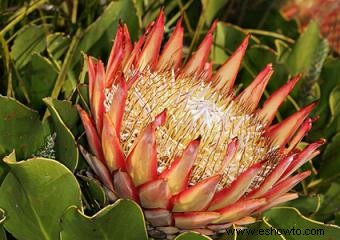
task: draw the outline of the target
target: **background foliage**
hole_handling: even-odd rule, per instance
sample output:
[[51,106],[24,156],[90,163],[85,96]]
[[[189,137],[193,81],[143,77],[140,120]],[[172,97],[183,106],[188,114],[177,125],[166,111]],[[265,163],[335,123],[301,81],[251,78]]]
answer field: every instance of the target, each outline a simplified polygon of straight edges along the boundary
[[[123,200],[109,206],[104,190],[96,180],[85,176],[88,167],[78,152],[77,142],[83,141],[81,125],[73,103],[79,103],[86,107],[87,95],[85,84],[87,80],[84,53],[107,59],[118,22],[122,21],[128,25],[132,39],[136,40],[163,7],[166,14],[166,39],[172,31],[178,18],[182,16],[185,29],[185,57],[194,51],[214,19],[218,19],[211,56],[215,67],[221,64],[236,48],[247,33],[253,34],[237,80],[237,90],[244,88],[267,63],[273,62],[275,72],[267,88],[266,97],[296,73],[303,73],[303,78],[275,117],[279,121],[304,105],[316,100],[320,103],[312,114],[319,117],[305,141],[310,142],[322,137],[326,138],[328,143],[319,156],[304,167],[312,170],[314,174],[295,189],[300,192],[300,198],[285,205],[290,206],[269,210],[261,216],[264,220],[250,226],[252,228],[286,228],[297,225],[307,228],[325,228],[324,240],[340,238],[339,228],[334,225],[340,225],[340,59],[328,46],[327,41],[321,37],[318,24],[312,21],[304,32],[300,34],[297,22],[284,20],[280,13],[281,1],[259,0],[250,1],[224,0],[124,0],[112,1],[12,0],[1,0],[0,6],[0,158],[5,158],[0,163],[0,239],[103,239],[108,236],[120,236],[119,239],[147,239],[142,212],[135,203]],[[208,239],[193,233],[181,235],[176,239]],[[288,239],[301,239],[296,236],[284,236]],[[234,236],[238,239],[245,239],[245,236]]]

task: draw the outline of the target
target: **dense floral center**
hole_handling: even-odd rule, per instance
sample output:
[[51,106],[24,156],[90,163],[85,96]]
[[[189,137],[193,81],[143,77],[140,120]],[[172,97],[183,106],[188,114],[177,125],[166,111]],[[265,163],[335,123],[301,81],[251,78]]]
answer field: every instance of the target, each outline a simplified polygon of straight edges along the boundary
[[[167,109],[167,119],[166,124],[157,130],[157,146],[160,171],[170,164],[174,157],[181,154],[186,145],[192,140],[201,137],[200,150],[192,173],[191,182],[193,183],[212,175],[220,170],[222,162],[226,155],[226,147],[232,138],[237,137],[239,141],[239,146],[236,156],[224,171],[224,175],[219,187],[224,187],[237,177],[240,173],[251,165],[267,158],[272,163],[276,163],[278,156],[275,150],[263,135],[263,126],[260,120],[248,111],[246,106],[234,100],[230,97],[218,93],[211,84],[205,83],[204,74],[197,76],[175,76],[174,71],[153,72],[146,70],[141,73],[139,78],[129,91],[122,128],[121,141],[124,150],[127,154],[135,139],[144,127],[152,121],[157,114]],[[136,73],[129,71],[126,75],[127,82]],[[260,175],[255,182],[261,181]],[[268,171],[273,164],[263,171]],[[267,173],[261,172],[262,177]]]

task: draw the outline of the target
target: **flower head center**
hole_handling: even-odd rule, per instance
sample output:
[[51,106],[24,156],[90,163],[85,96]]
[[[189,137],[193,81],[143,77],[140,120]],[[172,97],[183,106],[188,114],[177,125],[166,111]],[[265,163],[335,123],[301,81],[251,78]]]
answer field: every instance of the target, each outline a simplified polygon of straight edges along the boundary
[[[277,159],[272,156],[275,151],[263,135],[263,126],[260,120],[256,119],[252,114],[247,112],[245,107],[236,102],[232,97],[217,93],[211,84],[205,82],[201,76],[180,76],[176,78],[173,71],[152,72],[147,69],[140,73],[138,79],[129,91],[125,110],[121,136],[121,140],[124,151],[128,153],[134,141],[143,128],[152,121],[154,117],[167,108],[167,123],[157,129],[157,145],[159,164],[159,171],[167,167],[176,156],[180,155],[190,141],[200,136],[201,140],[200,148],[191,177],[193,183],[217,173],[220,169],[226,154],[226,147],[232,138],[237,137],[240,142],[236,156],[224,171],[224,177],[220,184],[221,188],[233,180],[251,165],[267,158],[268,154],[271,155],[270,159]],[[125,76],[128,81],[137,72],[129,71]]]

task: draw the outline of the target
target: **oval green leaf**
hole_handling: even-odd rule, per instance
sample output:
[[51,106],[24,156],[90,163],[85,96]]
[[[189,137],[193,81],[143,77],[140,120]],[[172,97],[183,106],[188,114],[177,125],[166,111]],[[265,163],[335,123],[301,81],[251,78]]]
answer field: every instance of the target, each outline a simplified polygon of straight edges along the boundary
[[71,101],[65,100],[60,100],[52,99],[51,101],[55,109],[68,129],[72,132],[75,137],[79,134],[78,128],[80,124],[80,119],[78,113],[75,106],[74,105],[73,106]]
[[62,224],[61,239],[64,240],[85,240],[102,239],[137,240],[146,240],[148,239],[143,215],[141,210],[137,204],[129,200],[118,200],[115,204],[107,206],[93,216],[91,217],[86,216],[78,207],[74,206],[70,207],[62,218]]
[[340,211],[340,204],[339,206],[340,198],[340,183],[336,181],[333,181],[330,185],[326,192],[322,195],[322,201],[316,214],[312,217],[320,221],[329,221],[329,219],[333,219],[335,218],[335,214]]
[[302,84],[306,84],[307,86],[311,86],[311,83],[319,78],[323,64],[327,56],[329,48],[326,40],[321,37],[320,30],[318,25],[315,21],[311,21],[305,31],[302,33],[285,61],[290,72],[293,75],[300,73],[305,74],[302,80],[298,82],[292,93],[293,98],[300,97],[302,102],[306,102],[307,95],[306,90],[303,95],[299,89]]
[[4,224],[5,229],[13,235],[16,239],[21,240],[35,239],[36,240],[55,240],[59,239],[60,225],[60,219],[65,211],[69,206],[74,205],[81,207],[81,197],[80,188],[74,176],[65,166],[54,160],[39,158],[35,158],[24,161],[15,163],[9,163],[10,171],[7,175],[0,189],[0,206],[5,212],[6,220]]
[[50,60],[44,57],[39,54],[35,53],[31,55],[31,59],[26,66],[22,68],[21,74],[26,87],[27,88],[29,97],[31,101],[29,105],[38,110],[43,110],[45,105],[42,100],[42,98],[50,96],[53,89],[58,75],[57,71],[50,61]]
[[[288,207],[278,207],[264,212],[263,216],[268,222],[271,225],[276,229],[280,229],[282,234],[286,240],[302,240],[304,239],[309,240],[314,240],[325,239],[334,240],[339,239],[340,233],[340,227],[334,225],[326,224],[308,218],[302,215],[297,209]],[[312,230],[314,234],[312,236],[311,232]]]
[[270,225],[267,220],[263,218],[262,220],[252,224],[242,227],[235,229],[236,228],[231,228],[227,229],[226,236],[234,236],[234,240],[285,240],[285,239],[282,235],[278,235],[270,234],[273,232],[278,230],[271,225]]
[[2,158],[13,151],[14,148],[18,159],[25,159],[31,157],[35,153],[43,146],[45,138],[49,133],[47,126],[42,124],[39,118],[40,117],[38,113],[22,104],[18,101],[12,98],[1,96],[0,97],[0,158]]

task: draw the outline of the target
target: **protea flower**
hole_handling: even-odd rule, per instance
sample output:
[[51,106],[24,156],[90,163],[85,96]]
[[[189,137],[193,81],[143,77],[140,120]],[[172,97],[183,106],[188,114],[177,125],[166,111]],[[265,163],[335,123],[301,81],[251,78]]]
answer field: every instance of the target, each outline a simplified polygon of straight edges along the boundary
[[150,229],[171,235],[184,230],[193,230],[210,235],[223,231],[232,224],[241,225],[253,222],[255,218],[251,216],[275,205],[298,197],[298,193],[288,193],[294,186],[310,175],[310,171],[293,174],[298,168],[319,153],[318,147],[323,144],[323,139],[308,145],[301,151],[297,150],[296,146],[311,128],[312,119],[307,117],[316,103],[308,105],[277,124],[271,124],[278,109],[301,76],[294,77],[276,91],[259,107],[259,101],[273,71],[271,64],[267,65],[258,75],[250,85],[237,96],[233,96],[233,86],[250,37],[245,38],[239,47],[217,71],[213,72],[211,63],[208,58],[213,39],[214,23],[195,53],[191,57],[186,64],[182,64],[183,30],[180,20],[160,54],[164,24],[164,15],[161,11],[156,21],[150,24],[146,33],[132,47],[127,27],[121,24],[118,28],[106,69],[101,61],[88,57],[90,113],[77,106],[85,129],[90,150],[80,149],[96,176],[115,198],[128,198],[138,203],[143,210]]

